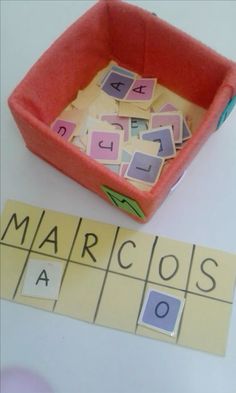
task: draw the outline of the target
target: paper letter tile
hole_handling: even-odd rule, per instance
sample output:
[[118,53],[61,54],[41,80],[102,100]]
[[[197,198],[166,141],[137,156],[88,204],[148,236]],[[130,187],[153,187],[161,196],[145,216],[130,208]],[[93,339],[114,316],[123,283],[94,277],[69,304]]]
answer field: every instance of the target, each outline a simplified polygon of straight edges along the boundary
[[118,112],[119,116],[124,116],[134,118],[149,120],[150,118],[151,113],[149,109],[147,110],[138,107],[138,104],[140,103],[132,102],[120,101],[119,104],[118,108]]
[[110,72],[113,71],[118,72],[120,74],[134,78],[136,78],[137,74],[131,71],[119,66],[115,64],[113,65],[112,65],[108,72],[104,75],[100,83],[101,84],[103,84],[104,81]]
[[63,271],[63,264],[60,262],[55,262],[31,259],[28,263],[27,268],[26,274],[22,291],[22,295],[27,296],[41,298],[53,299],[57,299],[58,297]]
[[143,140],[147,140],[160,143],[160,148],[158,154],[159,156],[168,159],[166,158],[171,158],[175,156],[176,155],[176,151],[173,136],[173,131],[171,127],[172,126],[164,126],[166,127],[161,127],[151,131],[141,132],[140,135]]
[[151,127],[149,128],[153,129],[164,126],[172,126],[173,130],[174,137],[174,141],[177,143],[181,143],[182,141],[183,125],[183,119],[182,115],[178,112],[164,112],[162,113],[156,113],[152,115],[151,120]]
[[131,101],[149,101],[152,99],[155,86],[156,82],[156,79],[152,79],[142,78],[143,79],[139,79],[135,80],[128,93],[125,99]]
[[125,177],[138,181],[144,182],[150,184],[154,184],[156,180],[157,180],[164,162],[164,160],[160,157],[142,153],[143,152],[135,152],[132,159],[126,172]]
[[168,103],[164,104],[160,109],[159,112],[167,112],[178,111],[178,110],[174,105],[170,103]]
[[190,129],[185,118],[183,118],[183,141],[184,141],[188,139],[192,136],[191,130]]
[[58,119],[55,122],[52,126],[52,130],[64,139],[68,140],[71,136],[73,132],[76,127],[76,124],[72,122]]
[[130,120],[128,117],[124,117],[116,115],[109,114],[107,115],[103,115],[101,116],[101,120],[109,123],[117,129],[120,130],[124,130],[124,141],[128,141],[130,137]]
[[138,118],[131,118],[131,134],[132,136],[136,136],[139,135],[140,132],[148,130],[148,125],[146,120]]
[[159,331],[166,334],[173,336],[177,334],[178,327],[182,312],[184,304],[184,300],[166,293],[153,290],[149,289],[140,314],[139,323],[140,324]]
[[123,75],[116,72],[110,72],[104,82],[102,86],[102,90],[112,97],[119,99],[124,99],[129,89],[133,83],[133,78],[128,77]]
[[[186,120],[187,119],[183,118],[183,141],[184,141],[190,138],[192,135]],[[179,110],[173,104],[169,103],[166,103],[168,104],[164,104],[160,109],[159,112],[175,112]]]
[[105,164],[106,163],[116,164],[121,162],[121,144],[123,140],[123,130],[118,131],[93,131],[89,132],[88,137],[87,154],[94,159]]

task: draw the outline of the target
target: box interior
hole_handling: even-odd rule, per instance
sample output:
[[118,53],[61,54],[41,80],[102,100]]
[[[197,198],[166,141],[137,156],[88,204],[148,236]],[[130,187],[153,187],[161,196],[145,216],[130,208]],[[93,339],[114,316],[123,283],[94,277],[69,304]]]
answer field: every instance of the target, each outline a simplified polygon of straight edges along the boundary
[[[208,108],[212,101],[228,70],[229,66],[225,59],[217,54],[212,50],[206,47],[179,30],[153,15],[138,8],[135,8],[128,4],[123,7],[117,2],[112,3],[108,2],[108,7],[113,58],[118,61],[127,66],[134,69],[144,76],[152,76],[158,78],[159,83],[181,96],[206,109]],[[130,34],[127,34],[127,29],[129,29]]]
[[[220,87],[226,78],[232,63],[177,29],[148,12],[118,0],[100,0],[60,36],[35,64],[10,97],[9,104],[29,149],[81,184],[107,199],[101,188],[101,183],[137,201],[143,210],[147,219],[161,203],[209,134],[217,123],[220,112],[228,101],[229,93]],[[189,140],[181,151],[150,191],[146,192],[140,190],[89,157],[74,146],[51,132],[49,126],[68,104],[72,102],[80,89],[84,89],[98,72],[105,67],[111,59],[145,77],[156,77],[161,85],[189,101],[205,109],[211,105],[211,116],[205,116],[193,137]],[[214,99],[218,92],[223,97],[221,101]]]
[[77,21],[48,49],[31,70],[23,83],[20,100],[22,105],[31,110],[32,114],[45,123],[49,125],[55,118],[75,97],[79,89],[83,89],[100,69],[106,66],[111,59],[145,77],[156,77],[160,83],[179,95],[206,109],[208,108],[213,99],[227,72],[229,66],[223,57],[217,56],[213,50],[209,57],[209,49],[192,40],[189,43],[189,37],[155,16],[137,7],[119,1],[109,2],[101,1],[92,8]]

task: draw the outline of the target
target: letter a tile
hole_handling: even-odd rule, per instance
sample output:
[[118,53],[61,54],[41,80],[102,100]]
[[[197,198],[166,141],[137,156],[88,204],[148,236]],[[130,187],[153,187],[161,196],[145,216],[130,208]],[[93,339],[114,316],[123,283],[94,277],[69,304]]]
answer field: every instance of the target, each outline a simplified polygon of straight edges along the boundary
[[26,274],[22,291],[22,295],[25,296],[50,299],[57,299],[59,293],[63,271],[63,264],[60,262],[51,262],[43,260],[38,260],[32,259],[28,262]]
[[112,97],[119,99],[123,99],[127,93],[129,89],[133,83],[134,79],[123,75],[116,72],[110,72],[104,82],[102,86],[102,90]]

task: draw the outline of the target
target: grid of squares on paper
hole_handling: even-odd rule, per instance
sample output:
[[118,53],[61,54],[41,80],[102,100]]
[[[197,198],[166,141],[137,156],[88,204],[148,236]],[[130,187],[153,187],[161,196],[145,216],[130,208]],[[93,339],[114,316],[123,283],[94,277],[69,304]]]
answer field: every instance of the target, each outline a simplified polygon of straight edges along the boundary
[[[159,238],[154,249],[155,236],[120,228],[118,232],[116,226],[91,221],[49,211],[44,214],[39,228],[38,223],[43,212],[39,209],[24,206],[25,214],[30,216],[29,226],[22,245],[22,227],[15,232],[12,226],[2,239],[1,254],[2,283],[1,288],[3,297],[22,303],[53,311],[87,321],[155,338],[221,354],[224,352],[230,315],[235,273],[234,260],[233,256],[221,252],[166,239]],[[171,295],[185,299],[185,306],[177,337],[168,336],[138,324],[138,319],[145,296],[149,290],[164,291]],[[64,275],[58,300],[42,299],[22,296],[22,290],[28,258],[50,261],[60,261],[63,265]],[[52,229],[53,223],[57,228],[58,246],[56,250],[53,243],[43,242]],[[217,284],[213,290],[209,291],[213,284],[212,276]],[[85,252],[84,247],[85,241],[89,249]],[[11,215],[7,214],[5,224]],[[19,221],[24,216],[19,213]],[[218,262],[218,270],[215,264],[213,260]],[[202,261],[206,261],[203,267],[201,268]],[[63,231],[66,223],[67,232]],[[202,268],[208,274],[203,274]],[[206,343],[205,336],[209,336]]]
[[[133,178],[127,175],[128,171],[123,171],[122,151],[132,149],[131,157],[138,151],[144,152],[146,156],[154,154],[163,159],[163,164],[168,164],[167,160],[174,158],[187,140],[191,137],[196,119],[200,119],[204,110],[191,103],[186,104],[184,99],[178,96],[177,101],[175,94],[165,89],[158,83],[156,78],[143,78],[132,71],[119,66],[112,61],[108,66],[98,72],[88,86],[78,92],[77,98],[67,106],[51,125],[52,130],[60,136],[77,146],[81,151],[85,152],[93,159],[104,165],[110,170],[143,191],[150,191],[159,178],[165,165],[161,166],[160,171],[155,178],[155,182],[143,181],[138,180],[143,173],[143,168],[134,170],[135,177]],[[141,133],[162,127],[167,125],[170,130],[162,130],[167,134],[163,141],[165,145],[165,152],[153,151],[152,145],[158,145],[155,139],[142,137]],[[149,150],[137,147],[135,142],[149,139]],[[129,160],[130,166],[135,167],[135,160]],[[192,113],[186,114],[186,108]],[[122,131],[121,140],[117,141]],[[182,104],[185,109],[182,113]],[[146,160],[151,161],[151,157]],[[131,168],[130,173],[134,173]],[[165,101],[163,105],[163,96]]]

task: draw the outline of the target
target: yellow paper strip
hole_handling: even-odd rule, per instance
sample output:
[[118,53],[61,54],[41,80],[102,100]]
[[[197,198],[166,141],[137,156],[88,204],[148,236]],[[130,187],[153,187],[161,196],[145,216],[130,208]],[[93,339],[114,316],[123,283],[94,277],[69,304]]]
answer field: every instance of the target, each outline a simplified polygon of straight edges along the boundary
[[[1,222],[1,297],[6,299],[102,325],[165,341],[187,346],[220,355],[225,353],[232,304],[236,273],[236,256],[225,252],[152,235],[141,231],[130,230],[112,225],[49,210],[10,200],[6,203]],[[148,290],[164,292],[184,300],[185,304],[177,335],[172,337],[138,324],[140,312]],[[28,265],[33,261],[42,260],[42,266],[46,266],[43,260],[52,265],[59,261],[63,270],[60,292],[57,300],[23,296],[22,291]]]

